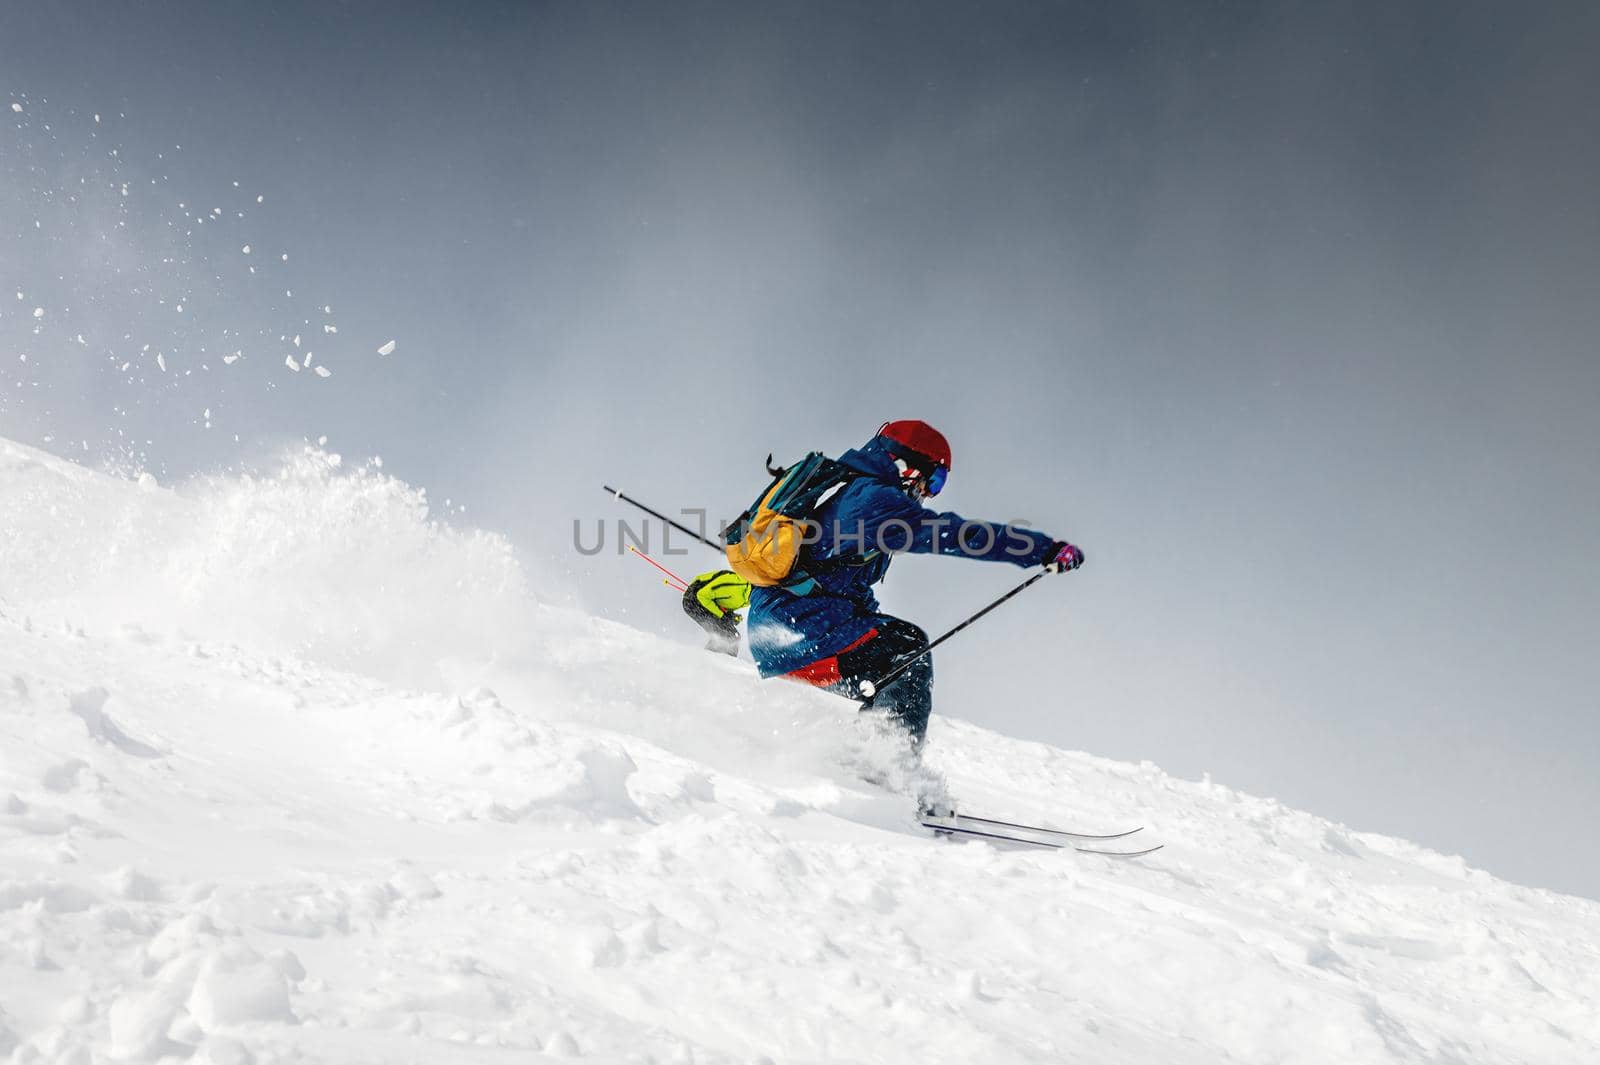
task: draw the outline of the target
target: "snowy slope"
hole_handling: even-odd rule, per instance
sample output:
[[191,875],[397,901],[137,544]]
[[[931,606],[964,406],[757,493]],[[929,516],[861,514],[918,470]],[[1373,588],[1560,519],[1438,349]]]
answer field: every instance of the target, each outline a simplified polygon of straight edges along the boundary
[[928,759],[969,808],[1102,830],[1139,823],[1167,849],[1139,862],[931,840],[914,828],[908,801],[861,779],[900,773],[888,744],[827,695],[757,682],[749,667],[537,601],[502,540],[430,525],[422,495],[391,479],[309,452],[269,479],[221,478],[169,489],[108,478],[0,441],[0,1061],[524,1062],[544,1056],[644,1062],[1600,1062],[1600,904],[1507,884],[1410,843],[1362,833],[1218,786],[999,736],[949,718],[935,718]]

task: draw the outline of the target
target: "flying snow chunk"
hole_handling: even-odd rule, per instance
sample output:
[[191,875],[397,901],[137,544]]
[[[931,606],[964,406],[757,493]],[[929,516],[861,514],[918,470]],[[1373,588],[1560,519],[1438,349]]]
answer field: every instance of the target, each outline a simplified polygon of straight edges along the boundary
[[33,309],[32,316],[36,319],[40,319],[44,316],[45,312],[42,307],[36,307]]
[[166,372],[167,369],[163,354],[158,353],[157,358],[157,363],[162,372]]
[[331,371],[325,366],[320,364],[314,367],[314,371],[319,377],[326,378],[331,376]]
[[292,354],[288,354],[285,359],[285,365],[294,372],[299,372],[301,368],[299,364],[294,358]]
[[378,354],[386,356],[392,354],[396,348],[396,341],[390,340],[381,346],[378,350]]
[[225,365],[230,365],[239,359],[242,355],[239,351],[223,356],[223,361]]
[[23,111],[23,108],[21,104],[13,102],[11,106],[12,111],[19,113]]
[[296,348],[301,347],[301,336],[297,333],[293,338],[293,343]]
[[286,262],[288,261],[288,256],[286,252],[281,255],[281,261]]
[[251,245],[245,244],[241,248],[242,253],[247,255],[251,253]]

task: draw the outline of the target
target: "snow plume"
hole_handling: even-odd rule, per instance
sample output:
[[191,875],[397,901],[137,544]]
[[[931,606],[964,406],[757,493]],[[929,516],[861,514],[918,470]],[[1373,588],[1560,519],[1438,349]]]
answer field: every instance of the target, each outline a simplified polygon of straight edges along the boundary
[[454,693],[487,686],[550,719],[585,722],[675,747],[710,765],[733,767],[761,764],[779,779],[799,779],[824,766],[877,764],[880,777],[897,776],[898,743],[840,727],[851,718],[834,699],[797,687],[761,692],[742,669],[731,674],[637,630],[540,602],[507,540],[497,534],[451,526],[432,517],[425,490],[311,445],[286,454],[271,474],[209,474],[166,489],[145,473],[131,479],[104,475],[0,438],[0,599],[36,618],[96,632],[137,631],[205,646],[229,644],[318,666],[355,671],[386,684]]
[[[212,151],[201,145],[192,153],[167,138],[174,132],[158,115],[96,114],[60,101],[35,100],[0,127],[0,232],[6,232],[5,281],[22,305],[0,309],[0,409],[7,414],[7,433],[49,443],[72,440],[77,451],[187,470],[252,452],[284,426],[298,426],[315,390],[351,395],[380,360],[363,358],[383,337],[342,334],[326,293],[318,294],[280,246],[297,230],[297,220],[266,206],[250,180],[220,181]],[[320,328],[316,362],[283,354],[284,337]],[[203,407],[213,408],[219,433],[192,415]]]
[[1,587],[11,601],[79,625],[102,628],[127,625],[233,643],[363,672],[397,683],[428,684],[437,680],[437,662],[457,656],[490,657],[525,632],[535,607],[523,571],[506,540],[490,533],[458,530],[431,518],[425,493],[370,466],[353,466],[313,446],[285,457],[275,473],[204,476],[168,491],[146,476],[136,481],[110,479],[0,440],[0,476],[29,481],[31,493],[0,498]]

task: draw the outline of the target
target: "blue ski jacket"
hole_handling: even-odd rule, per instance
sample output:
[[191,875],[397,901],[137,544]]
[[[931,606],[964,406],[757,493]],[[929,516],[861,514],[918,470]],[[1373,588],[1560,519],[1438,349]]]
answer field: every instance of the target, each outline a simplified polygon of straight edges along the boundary
[[955,513],[930,510],[909,497],[899,485],[899,472],[886,448],[875,438],[865,446],[845,452],[838,461],[863,474],[823,501],[813,516],[820,525],[818,539],[803,550],[798,568],[811,578],[797,585],[752,588],[747,631],[751,651],[763,678],[785,674],[836,654],[862,638],[879,623],[879,604],[871,587],[884,578],[894,552],[952,555],[988,561],[1010,562],[1023,567],[1043,565],[1055,540],[1050,536],[1022,527],[965,519]]

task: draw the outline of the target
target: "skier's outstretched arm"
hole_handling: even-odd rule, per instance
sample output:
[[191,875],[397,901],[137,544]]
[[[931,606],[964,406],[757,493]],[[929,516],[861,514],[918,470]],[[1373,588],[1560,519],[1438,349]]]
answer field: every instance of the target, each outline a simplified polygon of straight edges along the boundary
[[[1062,563],[1058,568],[1071,569],[1082,563],[1082,551],[1045,533],[1020,526],[966,518],[953,511],[936,511],[925,507],[896,490],[886,486],[873,492],[871,515],[863,524],[868,541],[875,548],[891,552],[952,555],[987,561],[1008,562],[1023,567]],[[1068,566],[1062,549],[1070,548],[1078,561]]]

